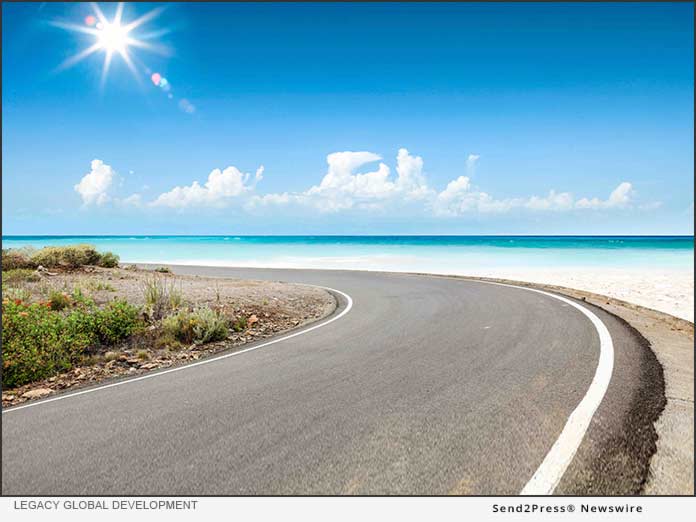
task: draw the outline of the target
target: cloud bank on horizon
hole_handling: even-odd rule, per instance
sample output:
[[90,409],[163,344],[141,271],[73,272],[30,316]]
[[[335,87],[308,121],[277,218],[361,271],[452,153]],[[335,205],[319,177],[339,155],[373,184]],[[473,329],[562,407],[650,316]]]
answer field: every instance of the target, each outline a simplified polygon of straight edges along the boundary
[[[532,212],[557,211],[619,210],[636,207],[635,191],[631,182],[622,179],[605,199],[596,195],[577,198],[570,192],[559,192],[552,187],[546,195],[524,195],[516,197],[497,198],[477,186],[471,181],[481,157],[477,154],[469,154],[465,164],[454,168],[465,173],[451,180],[440,190],[430,186],[424,168],[423,158],[412,154],[405,148],[400,148],[395,159],[395,175],[379,154],[367,151],[350,151],[336,152],[326,155],[327,171],[319,182],[302,191],[261,193],[256,187],[264,178],[264,165],[259,166],[254,174],[245,173],[234,166],[212,170],[203,184],[194,179],[190,185],[176,186],[145,202],[140,192],[120,199],[114,195],[116,171],[102,160],[94,159],[91,163],[91,168],[73,188],[81,196],[83,208],[111,205],[124,208],[184,210],[201,210],[213,208],[239,207],[250,213],[271,208],[278,212],[288,209],[295,211],[304,209],[333,214],[354,210],[380,213],[418,210],[422,213],[441,218],[452,218],[475,214],[498,214],[516,210]],[[654,201],[637,205],[642,209],[659,208],[660,202]],[[377,162],[377,167],[367,167]]]

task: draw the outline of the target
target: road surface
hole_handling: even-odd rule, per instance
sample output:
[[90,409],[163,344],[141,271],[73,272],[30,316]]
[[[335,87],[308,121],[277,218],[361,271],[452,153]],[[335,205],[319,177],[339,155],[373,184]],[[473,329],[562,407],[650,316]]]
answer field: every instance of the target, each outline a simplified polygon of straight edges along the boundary
[[[338,289],[352,299],[351,310],[329,324],[277,343],[195,367],[55,401],[2,412],[2,493],[6,495],[213,495],[340,494],[498,495],[519,494],[537,472],[595,378],[601,350],[599,332],[585,314],[566,302],[530,290],[454,278],[364,272],[176,267],[174,272],[307,283]],[[598,308],[582,303],[609,331],[613,345],[613,368],[610,382],[577,451],[554,492],[573,494],[636,494],[645,478],[656,435],[652,426],[664,396],[661,369],[649,349],[629,326]],[[340,315],[349,303],[338,294]]]

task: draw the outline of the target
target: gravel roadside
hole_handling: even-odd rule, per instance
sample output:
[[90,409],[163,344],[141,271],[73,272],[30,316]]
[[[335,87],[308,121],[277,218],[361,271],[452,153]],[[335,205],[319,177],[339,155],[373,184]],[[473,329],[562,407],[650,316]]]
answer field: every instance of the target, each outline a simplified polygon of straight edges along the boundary
[[66,390],[70,391],[116,378],[128,377],[193,361],[225,351],[241,349],[248,343],[277,335],[321,319],[332,313],[336,306],[335,298],[324,289],[303,285],[277,282],[213,278],[162,273],[133,267],[109,269],[94,267],[86,267],[77,271],[56,273],[52,275],[43,274],[40,281],[24,283],[20,285],[37,300],[45,299],[51,291],[72,292],[77,288],[101,306],[116,298],[122,299],[139,306],[144,304],[144,286],[155,278],[181,293],[184,307],[208,306],[223,309],[229,317],[244,318],[245,329],[237,331],[232,328],[224,341],[192,345],[175,350],[157,345],[156,339],[145,334],[107,351],[97,349],[80,364],[70,370],[41,381],[2,391],[2,406],[7,407],[38,399]]

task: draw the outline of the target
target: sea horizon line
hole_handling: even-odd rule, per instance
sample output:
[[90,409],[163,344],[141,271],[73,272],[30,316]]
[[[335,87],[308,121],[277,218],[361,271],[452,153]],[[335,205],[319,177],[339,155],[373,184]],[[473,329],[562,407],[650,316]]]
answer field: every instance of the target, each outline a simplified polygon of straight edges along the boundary
[[426,238],[434,237],[451,238],[491,238],[502,237],[539,238],[690,238],[694,239],[694,234],[238,234],[231,233],[227,234],[13,234],[1,235],[2,239],[27,238],[139,238],[166,238],[179,237],[183,238],[200,237],[228,237],[251,238],[265,237],[290,238],[296,237],[333,238],[388,238],[403,237]]

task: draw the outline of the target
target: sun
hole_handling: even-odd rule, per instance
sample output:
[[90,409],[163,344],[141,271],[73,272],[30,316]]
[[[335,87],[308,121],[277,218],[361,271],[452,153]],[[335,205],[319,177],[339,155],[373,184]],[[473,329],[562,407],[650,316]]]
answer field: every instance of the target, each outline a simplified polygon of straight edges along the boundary
[[88,15],[84,20],[84,24],[67,23],[55,21],[53,25],[75,32],[84,33],[95,37],[93,44],[77,54],[67,59],[59,66],[58,71],[72,66],[93,54],[100,51],[104,53],[104,59],[100,84],[104,85],[114,54],[121,57],[135,77],[139,79],[138,72],[129,53],[132,46],[166,54],[166,49],[145,40],[153,38],[153,34],[164,34],[160,32],[136,38],[133,31],[145,23],[159,15],[163,8],[157,8],[129,23],[122,22],[123,4],[118,2],[113,20],[109,21],[97,4],[92,3],[93,15]]
[[130,32],[128,28],[123,26],[119,22],[114,22],[97,25],[97,41],[102,49],[106,50],[108,52],[117,52],[120,54],[126,53],[129,42],[128,32]]

